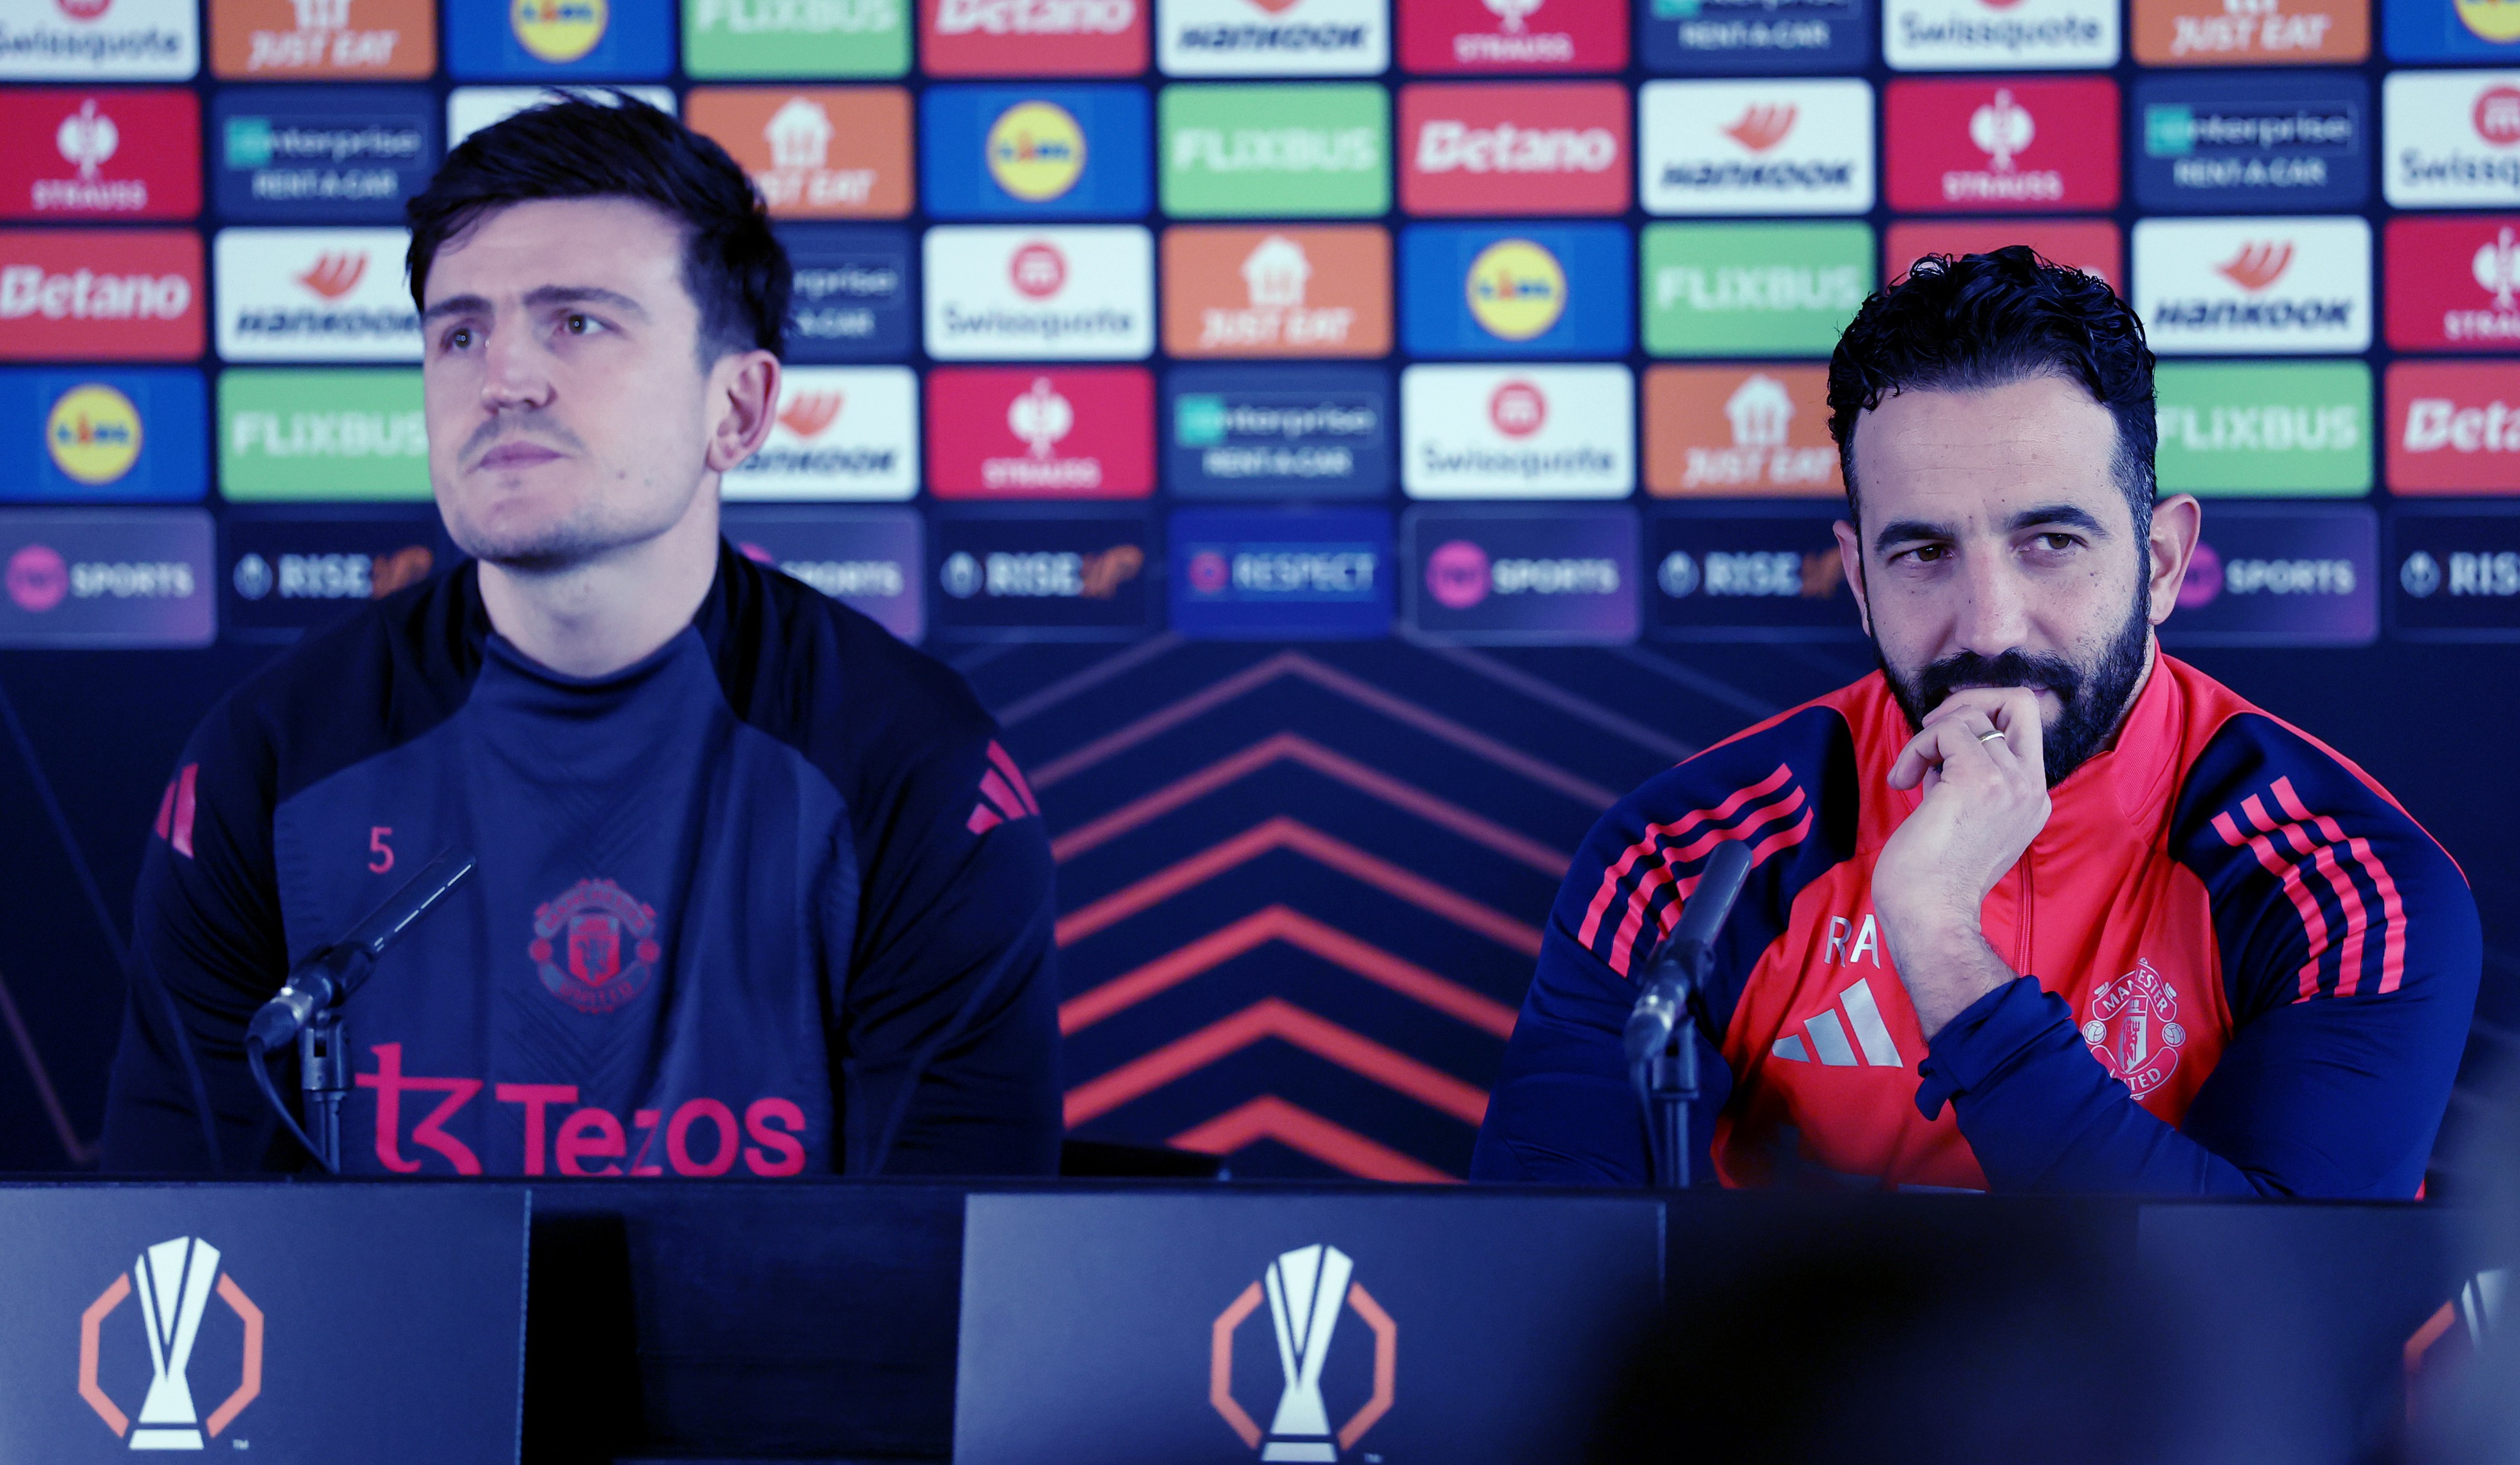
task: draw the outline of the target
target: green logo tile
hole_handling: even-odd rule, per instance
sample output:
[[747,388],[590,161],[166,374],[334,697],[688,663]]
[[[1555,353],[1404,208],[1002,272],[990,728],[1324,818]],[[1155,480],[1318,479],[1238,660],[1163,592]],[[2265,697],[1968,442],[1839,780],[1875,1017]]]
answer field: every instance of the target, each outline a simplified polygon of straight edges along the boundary
[[2160,491],[2239,496],[2359,496],[2373,485],[2372,383],[2367,365],[2357,361],[2309,363],[2162,364],[2156,370],[2159,435],[2157,474]]
[[682,0],[685,68],[691,76],[705,79],[770,77],[785,79],[896,77],[909,71],[911,53],[906,0]]
[[1852,222],[1774,224],[1668,224],[1648,226],[1642,234],[1642,286],[1645,349],[1652,355],[1689,357],[1825,357],[1875,283],[1875,250],[1870,226]]
[[1390,206],[1389,109],[1386,91],[1376,84],[1274,84],[1253,85],[1175,85],[1164,88],[1159,101],[1161,192],[1164,212],[1181,217],[1354,217],[1382,215]]
[[218,381],[220,492],[230,502],[428,500],[431,498],[420,370],[235,370],[224,371]]

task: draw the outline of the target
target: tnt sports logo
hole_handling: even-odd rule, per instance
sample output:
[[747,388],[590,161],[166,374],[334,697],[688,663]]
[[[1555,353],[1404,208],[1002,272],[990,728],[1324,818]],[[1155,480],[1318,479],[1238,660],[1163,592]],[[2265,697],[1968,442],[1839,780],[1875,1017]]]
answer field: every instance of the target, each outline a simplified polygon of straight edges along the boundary
[[[231,1276],[220,1269],[220,1251],[200,1237],[181,1237],[147,1247],[129,1272],[117,1275],[81,1314],[77,1387],[80,1398],[133,1450],[203,1449],[205,1436],[216,1440],[261,1392],[265,1315]],[[100,1384],[103,1324],[136,1291],[153,1375],[135,1423]],[[244,1326],[240,1382],[203,1421],[199,1414],[189,1375],[190,1364],[213,1293]]]
[[662,956],[654,911],[608,879],[585,879],[551,902],[536,908],[528,954],[546,990],[582,1012],[599,1016],[621,1008],[647,989]]
[[5,574],[6,590],[12,601],[24,610],[38,614],[52,610],[68,596],[69,585],[68,563],[59,552],[43,544],[28,544],[10,557]]
[[[1217,1316],[1212,1326],[1210,1403],[1262,1461],[1336,1462],[1389,1411],[1396,1392],[1397,1324],[1353,1276],[1354,1261],[1334,1246],[1318,1244],[1282,1253]],[[1263,1301],[1265,1288],[1283,1383],[1266,1434],[1233,1395],[1236,1331]],[[1372,1394],[1333,1433],[1323,1389],[1324,1373],[1341,1315],[1352,1310],[1375,1339]]]
[[120,480],[136,463],[142,447],[143,431],[140,414],[127,396],[108,384],[88,383],[69,388],[52,407],[45,428],[46,447],[55,466],[66,475],[82,485],[101,486]]
[[2179,1017],[2177,991],[2141,957],[2136,969],[2092,993],[2081,1035],[2104,1068],[2138,1099],[2160,1088],[2173,1075],[2187,1035]]
[[1070,192],[1082,174],[1086,160],[1085,133],[1072,114],[1055,104],[1036,101],[1017,104],[1001,114],[989,129],[984,150],[991,177],[1011,196],[1032,203],[1053,200]]
[[561,65],[581,60],[602,41],[608,23],[608,0],[514,0],[510,18],[515,37],[535,59]]
[[1480,546],[1468,540],[1452,540],[1441,545],[1427,555],[1424,574],[1426,589],[1439,604],[1460,611],[1475,605],[1486,598],[1491,588],[1491,568],[1488,555]]
[[1493,335],[1508,341],[1527,341],[1542,335],[1555,325],[1567,306],[1567,277],[1555,256],[1544,246],[1526,240],[1508,239],[1490,245],[1475,258],[1465,279],[1465,296],[1474,321]]

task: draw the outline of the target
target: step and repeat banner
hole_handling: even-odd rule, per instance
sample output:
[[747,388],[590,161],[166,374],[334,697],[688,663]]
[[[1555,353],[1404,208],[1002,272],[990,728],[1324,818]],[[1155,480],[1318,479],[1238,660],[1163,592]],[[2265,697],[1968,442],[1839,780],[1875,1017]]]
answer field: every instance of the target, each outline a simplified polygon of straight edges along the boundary
[[2211,501],[2172,642],[2339,645],[2382,639],[2520,639],[2520,0],[0,0],[0,645],[165,646],[291,636],[449,562],[428,486],[416,315],[402,282],[402,208],[452,144],[559,85],[616,83],[716,138],[754,178],[797,266],[789,364],[773,439],[724,485],[735,541],[912,639],[1365,638],[1403,632],[1507,644],[1828,638],[1858,634],[1828,524],[1843,501],[1825,422],[1825,355],[1861,299],[1921,253],[2027,243],[2129,291],[2160,355],[2161,486]]

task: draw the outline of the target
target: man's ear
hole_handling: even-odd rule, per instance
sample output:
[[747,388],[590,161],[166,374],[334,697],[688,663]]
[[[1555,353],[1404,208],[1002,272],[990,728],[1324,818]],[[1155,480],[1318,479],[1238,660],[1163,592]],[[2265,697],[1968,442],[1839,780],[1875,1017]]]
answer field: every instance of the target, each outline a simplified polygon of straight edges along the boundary
[[705,461],[709,470],[723,475],[756,453],[766,442],[774,426],[782,380],[782,365],[769,351],[755,350],[724,357],[709,372],[708,401],[712,416],[705,447]]
[[2149,580],[2147,613],[2151,625],[2158,626],[2165,622],[2176,607],[2178,595],[2201,535],[2201,506],[2196,496],[2182,494],[2161,501],[2154,506],[2149,541],[2151,571]]
[[1868,588],[1864,575],[1864,566],[1859,530],[1855,524],[1847,520],[1837,520],[1833,525],[1846,581],[1857,600],[1861,625],[1868,636],[1872,634],[1869,616]]

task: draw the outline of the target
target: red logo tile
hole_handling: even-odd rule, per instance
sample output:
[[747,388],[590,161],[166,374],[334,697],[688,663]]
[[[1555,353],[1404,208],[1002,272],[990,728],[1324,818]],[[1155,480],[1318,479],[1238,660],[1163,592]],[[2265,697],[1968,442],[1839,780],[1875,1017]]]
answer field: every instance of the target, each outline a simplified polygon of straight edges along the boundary
[[1134,76],[1147,68],[1148,50],[1148,7],[1153,0],[921,0],[921,69],[937,76]]
[[2398,362],[2389,367],[2386,382],[2388,421],[2385,462],[2388,488],[2402,494],[2507,494],[2520,489],[2520,363]]
[[2512,352],[2520,349],[2520,214],[2391,218],[2384,240],[2386,336],[2392,348],[2403,351]]
[[1619,214],[1628,208],[1635,166],[1631,146],[1630,92],[1616,82],[1416,84],[1401,89],[1399,160],[1402,206],[1408,213],[1433,215]]
[[144,89],[13,88],[0,91],[0,218],[50,221],[190,219],[200,211],[202,175],[198,99],[190,88]]
[[931,489],[939,498],[975,500],[1145,498],[1153,492],[1154,393],[1151,374],[1141,368],[939,368],[927,375],[927,464]]
[[1628,64],[1628,9],[1622,0],[1397,0],[1402,67],[1412,72],[1566,72],[1621,70]]
[[1887,190],[1893,209],[1914,212],[2083,211],[2112,209],[2119,199],[2118,92],[2106,78],[2047,79],[1999,77],[1984,79],[1893,80],[1885,99]]
[[200,235],[188,229],[148,230],[0,230],[0,359],[138,360],[190,360],[202,354],[204,341],[203,255]]

